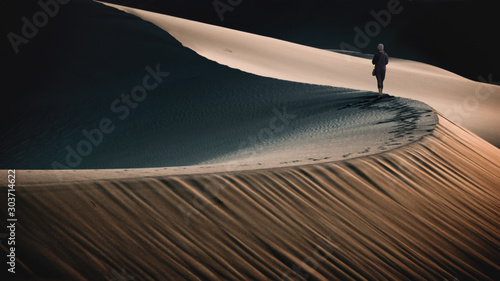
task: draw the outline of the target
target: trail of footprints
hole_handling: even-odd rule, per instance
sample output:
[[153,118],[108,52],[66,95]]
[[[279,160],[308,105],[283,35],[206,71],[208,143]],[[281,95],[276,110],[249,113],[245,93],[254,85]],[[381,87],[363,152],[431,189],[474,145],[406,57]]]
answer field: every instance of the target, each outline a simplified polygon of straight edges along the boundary
[[[397,123],[393,126],[394,130],[388,132],[394,135],[382,145],[377,148],[380,151],[385,151],[390,149],[393,147],[402,145],[406,137],[406,142],[411,142],[415,141],[415,137],[414,133],[418,126],[418,122],[425,114],[425,117],[430,117],[432,113],[432,109],[426,110],[418,109],[405,104],[399,99],[392,96],[389,96],[382,99],[374,99],[346,105],[338,110],[354,107],[364,109],[371,109],[387,111],[396,111],[396,115],[395,118],[390,120],[379,122],[377,124],[396,122]],[[370,147],[362,151],[343,155],[343,158],[347,158],[356,155],[362,155],[370,152]],[[434,129],[430,129],[426,131],[431,133]]]

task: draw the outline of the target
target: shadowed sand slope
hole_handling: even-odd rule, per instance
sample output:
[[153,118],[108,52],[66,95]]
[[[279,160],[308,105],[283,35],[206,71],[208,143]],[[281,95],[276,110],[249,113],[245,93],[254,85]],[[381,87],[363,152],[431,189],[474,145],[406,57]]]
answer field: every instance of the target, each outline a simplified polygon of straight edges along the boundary
[[[471,279],[498,280],[500,249],[500,151],[473,134],[440,116],[439,124],[433,134],[419,141],[392,151],[370,156],[329,163],[274,169],[207,174],[170,176],[54,183],[35,182],[31,172],[18,170],[17,207],[18,224],[17,237],[18,276],[45,278],[49,280],[108,280],[117,275],[136,280],[265,280],[270,279],[347,280],[351,279],[402,280],[415,279],[436,280]],[[6,202],[5,187],[1,187],[0,200]],[[1,214],[7,213],[2,204]]]
[[[258,75],[292,81],[370,91],[376,89],[376,81],[370,74],[372,69],[371,58],[354,57],[257,35],[146,11],[118,5],[103,3],[139,17],[156,25],[169,33],[185,46],[205,57],[224,65]],[[500,130],[491,130],[500,120],[497,109],[500,104],[500,86],[471,81],[443,69],[419,62],[397,59],[393,59],[391,55],[391,45],[387,44],[388,52],[391,58],[388,67],[384,90],[387,93],[424,102],[496,146],[500,147]],[[492,75],[486,78],[482,76],[481,80],[493,82]]]
[[[252,157],[251,162],[279,166],[283,162],[317,163],[316,159],[339,160],[386,151],[419,139],[432,131],[437,119],[428,105],[412,100],[385,95],[383,99],[375,99],[376,93],[343,88],[285,81],[251,74],[216,63],[183,46],[166,32],[150,23],[107,6],[87,1],[76,1],[64,15],[63,21],[51,27],[67,26],[67,29],[52,30],[53,35],[61,38],[60,47],[68,52],[40,52],[35,56],[50,57],[47,61],[63,63],[53,68],[35,68],[29,73],[44,73],[43,77],[33,76],[34,81],[45,80],[44,86],[33,86],[36,90],[24,90],[12,96],[15,100],[11,116],[17,116],[0,124],[0,169],[106,169],[172,167],[226,162]],[[32,61],[24,57],[26,65]],[[110,126],[103,128],[103,121]],[[75,41],[86,43],[74,45]]]

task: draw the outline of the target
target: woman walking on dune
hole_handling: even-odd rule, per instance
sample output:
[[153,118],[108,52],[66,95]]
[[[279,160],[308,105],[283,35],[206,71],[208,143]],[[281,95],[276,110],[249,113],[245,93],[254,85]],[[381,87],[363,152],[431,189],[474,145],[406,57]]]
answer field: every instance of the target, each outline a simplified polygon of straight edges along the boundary
[[379,43],[378,47],[378,51],[374,56],[372,60],[372,64],[375,65],[373,72],[373,75],[376,76],[379,94],[379,98],[380,97],[382,96],[383,86],[383,82],[385,78],[386,70],[386,65],[388,64],[389,60],[387,53],[384,52],[384,45]]

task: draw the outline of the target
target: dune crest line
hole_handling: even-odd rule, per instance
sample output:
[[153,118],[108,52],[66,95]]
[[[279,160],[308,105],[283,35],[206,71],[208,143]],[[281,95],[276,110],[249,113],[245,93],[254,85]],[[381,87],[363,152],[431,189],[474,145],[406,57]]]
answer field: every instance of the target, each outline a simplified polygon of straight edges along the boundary
[[[125,267],[127,274],[146,280],[169,278],[177,280],[214,279],[281,280],[285,278],[313,278],[319,280],[394,279],[461,280],[470,279],[493,280],[500,272],[498,261],[500,241],[500,191],[500,150],[440,115],[440,121],[433,134],[401,148],[371,156],[329,163],[283,168],[211,174],[162,176],[127,178],[127,171],[121,171],[122,179],[53,183],[44,183],[35,171],[18,171],[17,197],[24,207],[17,210],[23,235],[18,237],[19,254],[29,249],[32,255],[19,257],[25,276],[41,276],[43,272],[52,272],[50,277],[99,280],[112,269]],[[78,249],[78,253],[69,254],[67,248]],[[0,200],[6,199],[3,191]]]
[[[105,5],[118,9],[152,23],[169,33],[185,46],[205,57],[224,65],[257,75],[291,81],[370,91],[376,90],[376,83],[370,74],[372,67],[370,59],[342,54],[248,33],[221,27],[128,7],[100,2]],[[453,120],[496,146],[500,147],[500,130],[492,131],[491,128],[500,122],[500,115],[496,113],[500,103],[500,86],[472,81],[441,68],[419,62],[401,59],[392,59],[389,65],[384,90],[389,94],[421,101],[429,105],[438,111],[447,114]],[[476,102],[474,96],[487,96],[486,100],[478,100],[473,111],[467,108],[471,101]],[[488,80],[478,76],[480,81],[493,83],[490,75]],[[390,55],[390,46],[386,46],[388,52]]]

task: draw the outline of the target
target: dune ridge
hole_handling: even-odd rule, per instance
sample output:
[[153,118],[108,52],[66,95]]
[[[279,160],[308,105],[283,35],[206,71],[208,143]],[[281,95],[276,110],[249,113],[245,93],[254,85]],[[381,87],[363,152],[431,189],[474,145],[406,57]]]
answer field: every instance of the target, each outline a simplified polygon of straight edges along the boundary
[[[185,46],[205,57],[227,66],[258,75],[291,81],[370,91],[376,91],[376,82],[370,74],[372,67],[370,59],[333,52],[221,27],[147,11],[103,2],[99,3],[118,9],[152,23],[169,33]],[[388,67],[384,90],[390,94],[421,101],[429,105],[496,146],[500,147],[500,131],[489,129],[500,121],[497,109],[500,104],[500,86],[472,81],[438,67],[418,62],[391,58]],[[495,78],[486,73],[479,80],[493,84]],[[391,57],[390,45],[386,46]]]
[[[73,280],[108,280],[113,270],[141,280],[305,280],[416,280],[454,280],[496,280],[500,274],[499,258],[500,254],[500,191],[500,150],[440,114],[440,120],[433,134],[421,140],[385,153],[330,163],[281,168],[193,175],[179,175],[130,178],[76,182],[45,182],[29,171],[18,171],[17,197],[21,204],[18,211],[20,229],[18,238],[19,258],[25,268],[18,276]],[[1,192],[0,198],[4,201],[6,192]]]
[[[498,280],[500,276],[500,191],[500,150],[438,112],[438,125],[416,141],[386,152],[339,161],[283,167],[272,166],[261,169],[214,171],[204,170],[199,166],[167,169],[61,170],[17,170],[16,203],[16,230],[17,280],[332,280]],[[425,70],[414,74],[412,83],[418,84],[436,73],[440,78],[410,90],[428,96],[456,91],[463,97],[476,86],[459,77],[424,66]],[[363,84],[356,77],[365,67],[361,60],[350,71],[337,78],[362,89]],[[229,52],[201,39],[201,46],[222,52],[229,62],[234,48]],[[319,50],[310,50],[320,57],[326,56],[340,63],[344,56]],[[0,200],[6,203],[6,187],[1,185]],[[1,218],[6,220],[6,206],[0,205]],[[319,65],[330,65],[316,58],[310,62]],[[230,40],[241,43],[245,36],[240,35]],[[181,20],[173,19],[172,27],[179,28]],[[190,37],[186,23],[181,34]],[[284,48],[290,47],[292,52],[299,49],[282,42]],[[266,58],[251,48],[254,56]],[[7,247],[2,244],[1,251],[8,255]],[[199,33],[208,30],[199,25]],[[401,107],[395,115],[401,117]],[[273,69],[264,64],[258,67]],[[242,59],[252,58],[243,54]],[[404,122],[395,123],[404,127]]]
[[[66,38],[68,50],[78,49],[83,55],[56,57],[58,61],[73,61],[66,64],[80,74],[102,72],[114,77],[102,84],[98,82],[100,77],[88,78],[96,83],[83,88],[84,81],[75,81],[63,76],[58,80],[48,79],[47,91],[24,92],[18,96],[16,119],[1,126],[0,135],[4,136],[0,150],[0,168],[37,169],[109,169],[165,167],[176,167],[232,161],[237,162],[252,156],[254,162],[270,167],[279,166],[286,162],[301,163],[323,160],[336,160],[361,154],[366,155],[393,148],[418,139],[435,125],[437,119],[428,105],[412,100],[385,95],[383,99],[376,100],[377,93],[342,88],[285,81],[251,74],[216,63],[185,47],[168,33],[150,23],[116,9],[96,3],[83,1],[87,4],[76,5],[61,25],[76,25],[85,26],[82,36],[105,38],[102,44],[113,50],[112,44],[128,46],[131,41],[137,46],[120,55],[110,56],[107,64],[98,59],[102,52],[91,43],[81,46],[70,45],[78,36]],[[60,94],[65,100],[50,102],[62,79],[68,84]],[[157,82],[156,89],[146,91],[144,80],[152,75],[156,78],[148,82]],[[138,97],[132,89],[145,89],[146,97]],[[400,133],[392,127],[399,122],[405,132]],[[109,130],[101,129],[101,121],[111,124]],[[123,57],[130,57],[135,59],[124,63]],[[86,56],[93,58],[93,62],[81,59]],[[106,65],[116,65],[109,70]],[[26,107],[23,101],[31,101]],[[125,101],[128,94],[131,102]],[[81,62],[85,67],[77,67]]]

